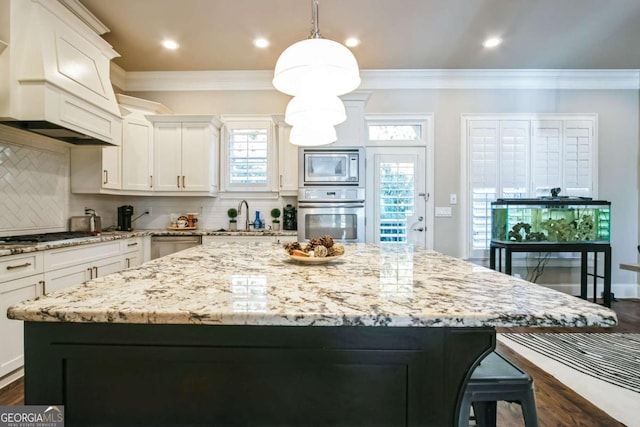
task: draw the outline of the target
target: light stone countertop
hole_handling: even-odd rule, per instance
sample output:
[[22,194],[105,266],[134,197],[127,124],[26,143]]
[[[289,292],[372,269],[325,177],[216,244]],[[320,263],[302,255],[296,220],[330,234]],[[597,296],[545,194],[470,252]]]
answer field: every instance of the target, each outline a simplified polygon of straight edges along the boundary
[[613,326],[618,322],[613,310],[532,283],[432,251],[395,244],[379,245],[347,244],[344,257],[327,264],[316,265],[302,264],[289,260],[281,246],[268,243],[214,243],[195,247],[148,262],[137,268],[126,270],[10,307],[7,314],[11,318],[40,322],[74,322],[245,325],[419,327],[534,326]]
[[67,247],[86,245],[122,239],[144,236],[239,236],[248,237],[271,236],[297,236],[297,231],[230,231],[204,230],[199,229],[193,230],[157,230],[135,230],[130,232],[122,231],[118,231],[104,232],[99,235],[37,244],[33,245],[25,244],[4,245],[0,244],[0,257],[19,254],[36,252]]

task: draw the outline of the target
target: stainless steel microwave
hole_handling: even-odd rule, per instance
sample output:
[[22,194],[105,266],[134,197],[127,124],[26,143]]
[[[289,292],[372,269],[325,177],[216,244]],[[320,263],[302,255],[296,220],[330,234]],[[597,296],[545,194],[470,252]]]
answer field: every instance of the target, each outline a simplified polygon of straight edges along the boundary
[[364,178],[364,153],[362,148],[326,149],[318,149],[302,148],[299,153],[300,160],[299,164],[300,186],[333,185],[340,185],[359,186],[363,184]]

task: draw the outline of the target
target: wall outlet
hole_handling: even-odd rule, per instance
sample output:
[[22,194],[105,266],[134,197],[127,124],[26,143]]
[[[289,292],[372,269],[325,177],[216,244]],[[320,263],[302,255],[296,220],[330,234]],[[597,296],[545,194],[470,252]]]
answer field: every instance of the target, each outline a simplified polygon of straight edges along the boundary
[[453,193],[451,194],[450,195],[450,204],[454,205],[457,204],[457,194]]
[[143,208],[142,212],[145,213],[149,214],[150,216],[152,213],[152,208],[150,207],[146,207],[144,208]]

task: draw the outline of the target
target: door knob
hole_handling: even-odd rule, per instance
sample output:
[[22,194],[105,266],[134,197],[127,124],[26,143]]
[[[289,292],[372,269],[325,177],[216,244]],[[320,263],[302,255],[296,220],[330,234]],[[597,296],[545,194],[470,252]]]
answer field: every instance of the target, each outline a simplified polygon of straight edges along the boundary
[[424,231],[424,228],[422,227],[418,228],[414,228],[413,231],[417,231],[421,232]]

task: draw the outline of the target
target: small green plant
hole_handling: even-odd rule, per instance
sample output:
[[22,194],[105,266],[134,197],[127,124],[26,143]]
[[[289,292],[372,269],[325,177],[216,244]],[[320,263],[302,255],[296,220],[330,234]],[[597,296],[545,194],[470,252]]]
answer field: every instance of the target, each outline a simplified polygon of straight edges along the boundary
[[229,208],[227,212],[227,214],[229,218],[229,222],[231,223],[235,223],[237,222],[236,217],[238,216],[238,212],[236,208]]
[[281,216],[281,212],[280,209],[276,208],[273,208],[270,212],[271,216],[273,219],[272,223],[279,223],[279,217]]

